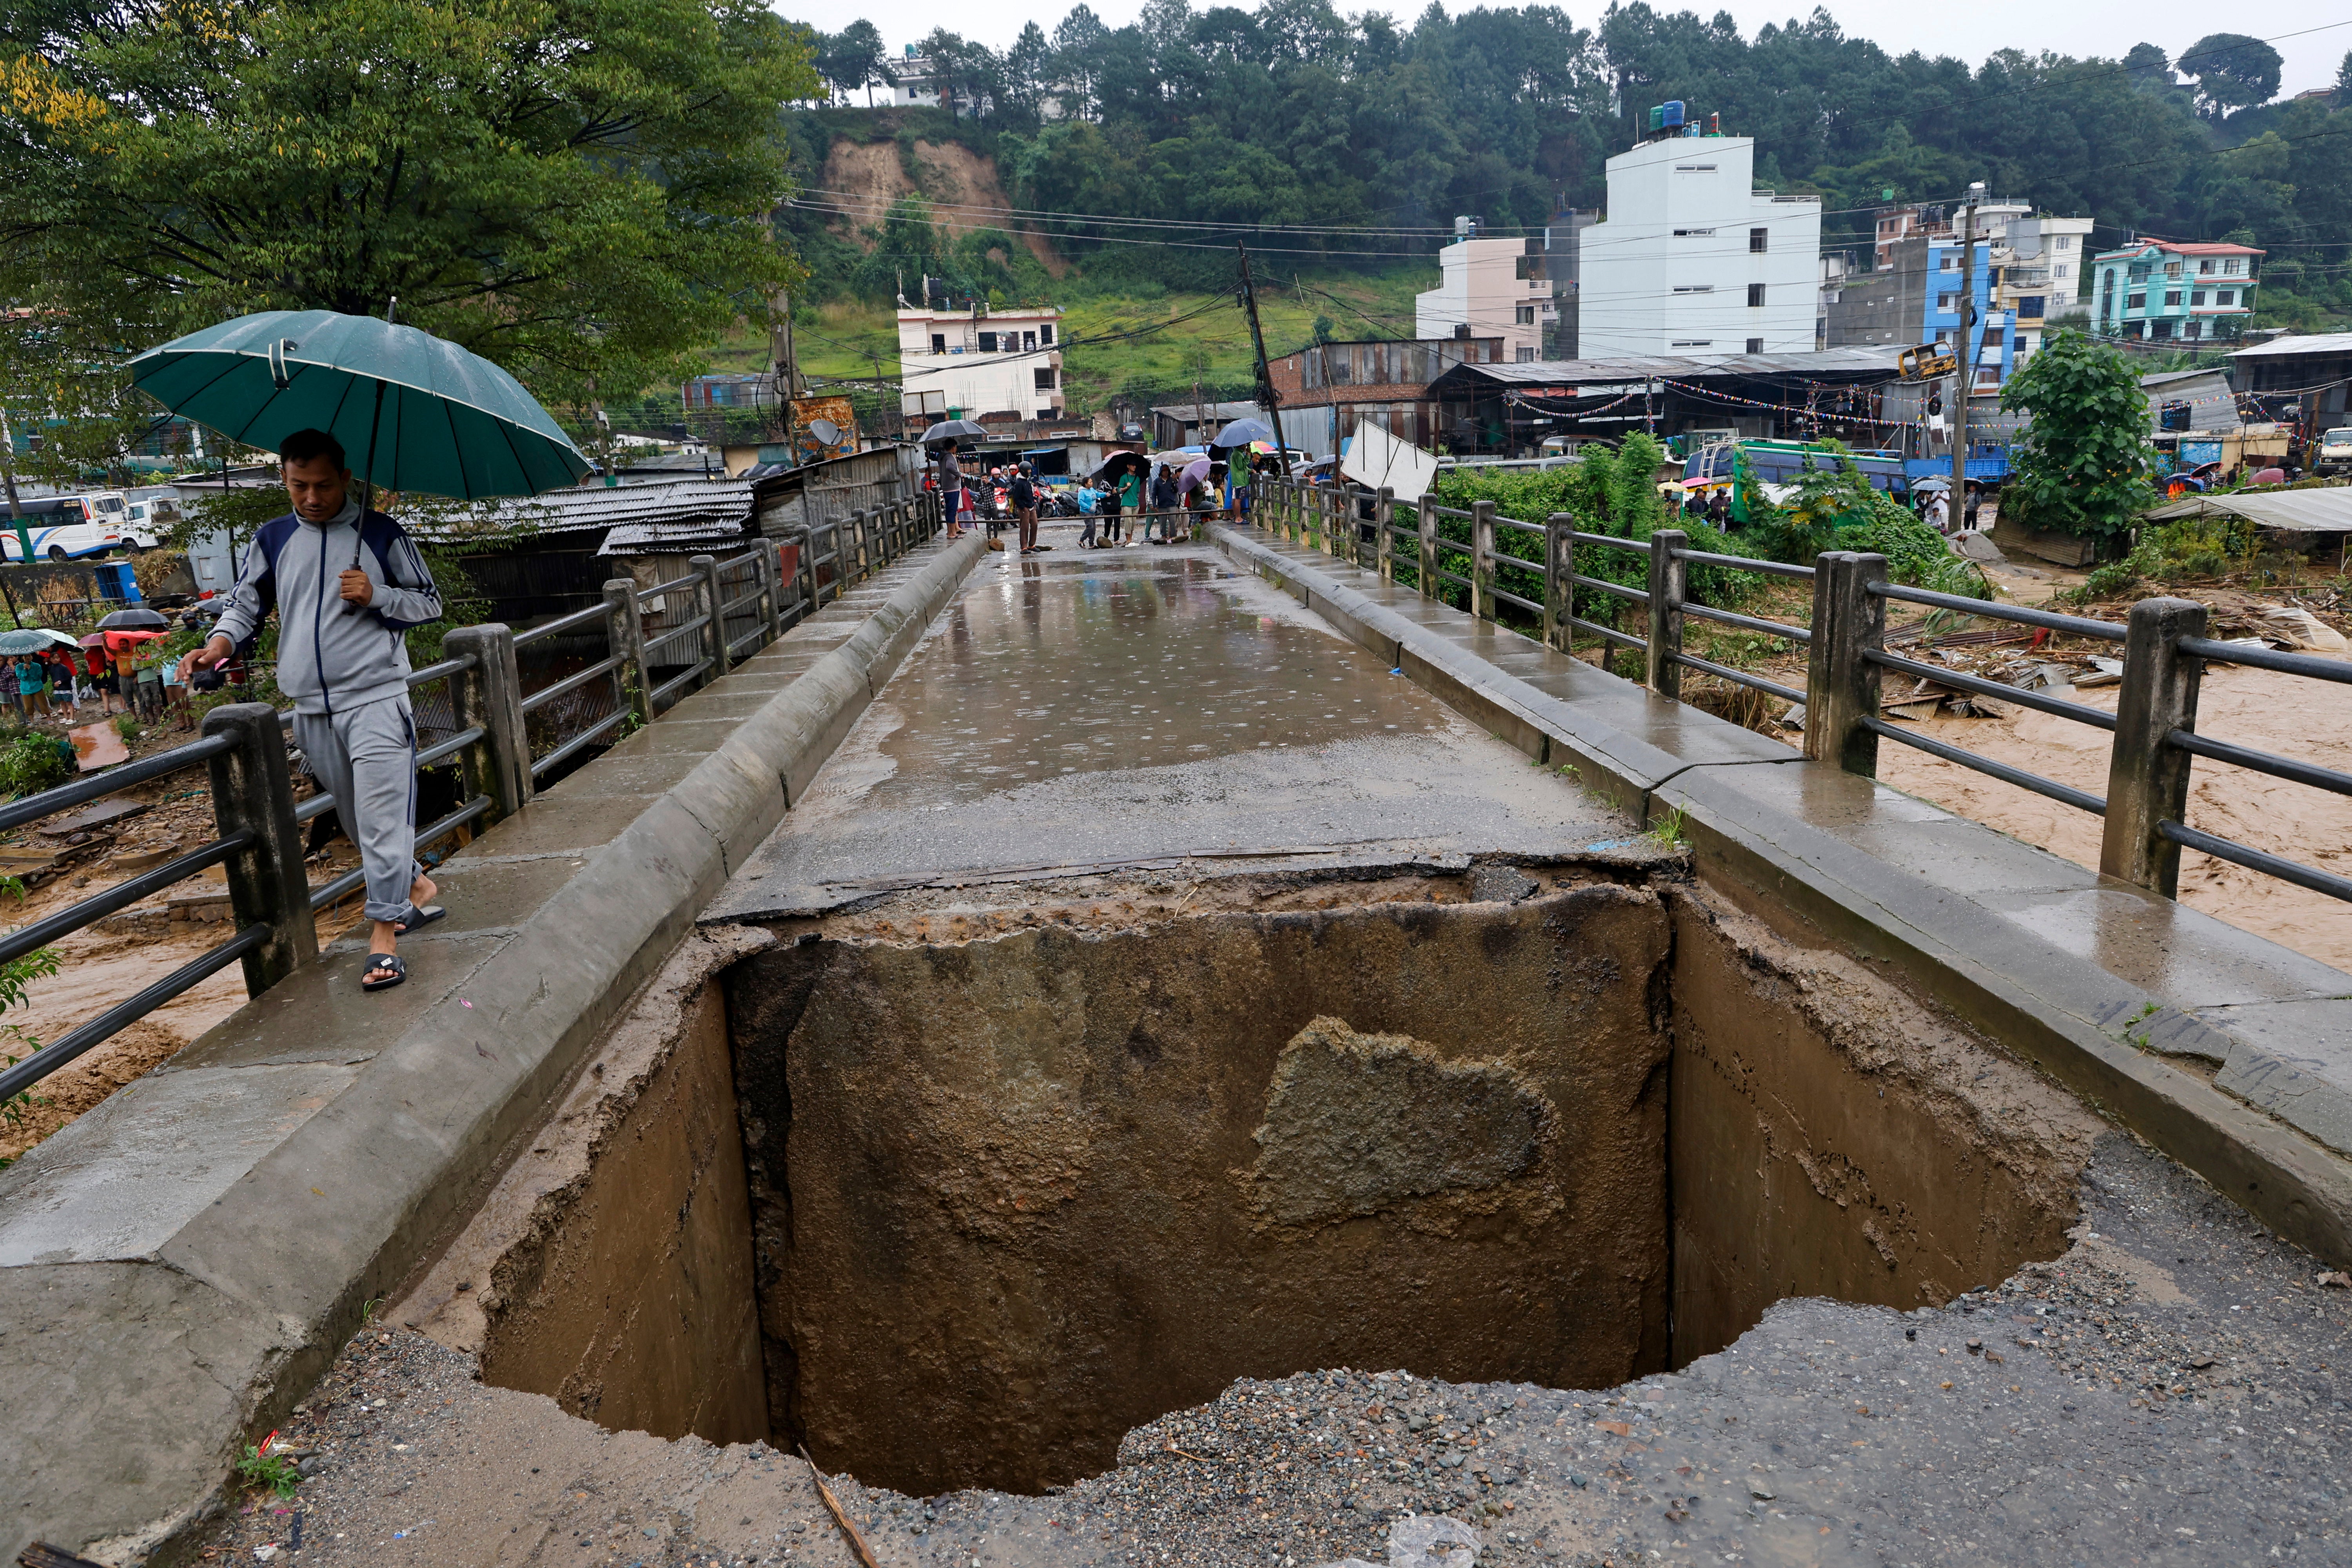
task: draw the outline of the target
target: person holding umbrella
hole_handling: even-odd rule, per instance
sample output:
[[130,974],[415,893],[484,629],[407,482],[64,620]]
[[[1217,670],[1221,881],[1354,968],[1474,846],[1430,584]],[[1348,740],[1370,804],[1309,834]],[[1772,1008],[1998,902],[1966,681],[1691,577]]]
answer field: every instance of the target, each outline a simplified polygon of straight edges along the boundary
[[362,506],[351,496],[352,477],[341,442],[321,430],[300,430],[279,444],[283,478],[294,510],[258,530],[226,605],[205,646],[182,659],[182,679],[220,665],[253,638],[273,607],[280,615],[278,684],[295,701],[294,737],[362,858],[373,940],[362,987],[373,991],[397,985],[406,977],[396,938],[446,913],[430,901],[437,889],[415,858],[415,726],[407,689],[406,629],[441,618],[442,599],[416,547],[394,520]]

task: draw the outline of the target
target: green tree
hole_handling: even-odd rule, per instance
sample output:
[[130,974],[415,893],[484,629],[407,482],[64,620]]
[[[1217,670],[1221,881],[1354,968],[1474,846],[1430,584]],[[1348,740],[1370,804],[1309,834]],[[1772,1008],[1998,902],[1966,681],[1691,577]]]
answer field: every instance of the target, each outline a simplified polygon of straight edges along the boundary
[[677,379],[723,331],[795,277],[790,258],[772,243],[770,215],[789,190],[776,105],[819,96],[804,35],[752,0],[518,0],[491,6],[453,6],[423,0],[311,0],[293,5],[238,5],[220,0],[3,0],[12,56],[0,54],[0,299],[114,331],[127,349],[227,316],[278,307],[379,314],[397,296],[403,318],[499,362],[557,406],[583,404],[593,386],[632,387]]
[[886,48],[881,33],[870,21],[859,18],[838,34],[823,37],[814,63],[820,75],[834,88],[845,94],[866,89],[869,107],[872,100],[871,87],[887,81],[884,68]]
[[2127,533],[2139,513],[2154,504],[2155,454],[2147,440],[2147,405],[2135,368],[2117,349],[2071,331],[2055,331],[2002,389],[2001,405],[2032,416],[2027,434],[2010,447],[2011,476],[2003,487],[2003,504],[2024,524],[2114,542]]
[[2278,91],[2284,63],[2279,52],[2261,39],[2242,34],[2219,33],[2203,37],[2184,52],[2178,62],[2178,70],[2196,79],[2199,113],[2218,121],[2232,110],[2266,103]]

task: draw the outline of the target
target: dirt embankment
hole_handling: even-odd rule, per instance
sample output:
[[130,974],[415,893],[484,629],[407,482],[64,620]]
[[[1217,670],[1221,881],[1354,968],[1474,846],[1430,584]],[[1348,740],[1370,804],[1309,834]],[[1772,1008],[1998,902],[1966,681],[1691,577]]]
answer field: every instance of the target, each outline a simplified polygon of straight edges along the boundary
[[864,230],[877,225],[892,202],[908,194],[920,195],[932,203],[935,219],[955,239],[974,229],[1003,229],[1014,232],[1049,275],[1059,279],[1069,267],[1043,235],[1015,228],[1008,214],[1013,205],[1001,182],[994,162],[958,144],[915,141],[911,147],[919,178],[910,178],[896,141],[859,143],[843,140],[834,142],[824,167],[824,200],[855,209],[856,215],[836,219],[834,227],[845,237],[870,249]]
[[[2352,875],[2352,799],[2200,758],[2194,767],[2188,821],[2193,826],[2340,875]],[[2214,666],[2203,677],[2197,729],[2202,734],[2339,770],[2352,770],[2352,693],[2340,687],[2251,668]],[[2095,869],[2099,863],[2101,819],[1907,747],[1881,745],[1878,776],[1893,785]],[[2339,901],[2193,851],[2183,851],[2179,888],[2181,902],[2340,969],[2352,971],[2352,924]],[[2105,731],[2023,709],[2004,719],[1938,716],[1919,726],[1926,735],[2096,794],[2106,794],[2110,743]],[[2083,690],[2075,700],[2114,712],[2118,688]]]

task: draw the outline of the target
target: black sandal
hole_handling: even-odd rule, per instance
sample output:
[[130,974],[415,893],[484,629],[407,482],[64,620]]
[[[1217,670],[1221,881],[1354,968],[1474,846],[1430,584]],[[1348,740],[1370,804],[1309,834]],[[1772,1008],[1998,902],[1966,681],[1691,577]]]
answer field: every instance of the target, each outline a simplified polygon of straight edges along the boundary
[[413,915],[410,921],[394,922],[395,935],[405,936],[413,931],[436,922],[446,917],[447,913],[446,906],[428,905],[425,906],[412,906]]
[[[405,976],[404,962],[394,953],[371,953],[369,964],[362,972],[362,989],[370,992],[391,988],[404,983]],[[380,979],[367,978],[377,971],[388,972],[388,978]]]

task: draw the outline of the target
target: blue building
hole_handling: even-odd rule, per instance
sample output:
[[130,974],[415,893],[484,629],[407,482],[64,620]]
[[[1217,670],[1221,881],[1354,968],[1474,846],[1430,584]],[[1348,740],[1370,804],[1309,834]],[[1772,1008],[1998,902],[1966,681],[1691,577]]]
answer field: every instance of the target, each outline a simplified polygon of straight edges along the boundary
[[[1975,367],[1970,383],[1973,393],[1997,391],[2014,366],[2013,343],[2006,314],[1993,309],[1993,242],[1989,238],[1974,242],[1975,255],[1969,262],[1970,289],[1975,307],[1969,333],[1971,353],[1962,357]],[[1958,343],[1961,330],[1960,300],[1964,246],[1955,237],[1930,237],[1926,240],[1927,275],[1923,296],[1921,342]]]

